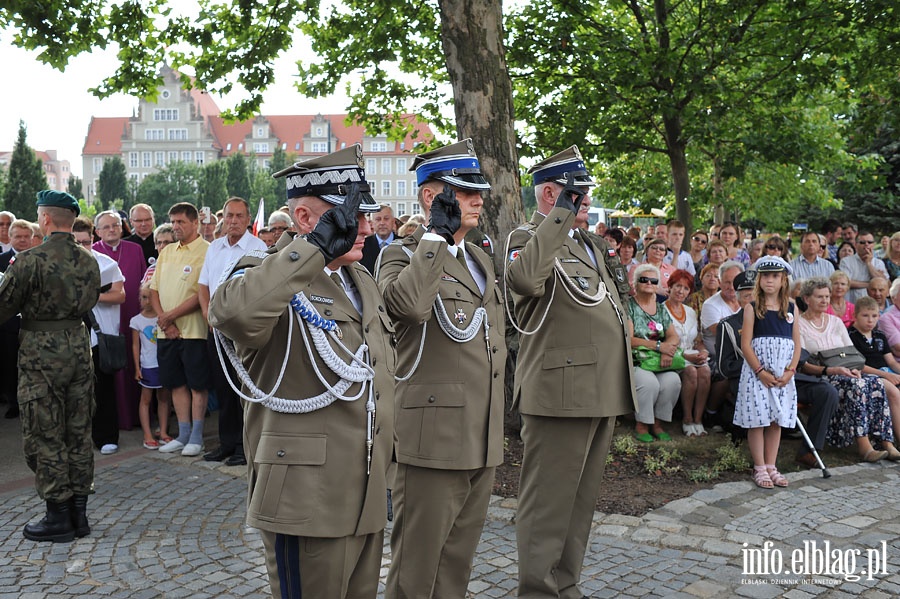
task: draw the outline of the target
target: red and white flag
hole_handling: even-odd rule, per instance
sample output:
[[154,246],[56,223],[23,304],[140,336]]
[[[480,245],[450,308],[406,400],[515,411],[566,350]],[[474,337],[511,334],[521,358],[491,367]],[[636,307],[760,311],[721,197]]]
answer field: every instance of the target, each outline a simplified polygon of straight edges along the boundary
[[252,228],[252,234],[257,237],[259,230],[265,227],[265,221],[264,200],[262,197],[259,202],[257,215]]

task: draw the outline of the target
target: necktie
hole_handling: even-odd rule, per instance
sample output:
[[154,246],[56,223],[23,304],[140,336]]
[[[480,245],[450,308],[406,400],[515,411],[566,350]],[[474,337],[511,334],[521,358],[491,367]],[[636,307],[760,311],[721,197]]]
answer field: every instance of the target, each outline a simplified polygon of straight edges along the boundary
[[330,278],[342,289],[344,289],[344,284],[342,279],[340,275],[337,271],[331,273]]
[[456,256],[457,259],[467,272],[469,269],[464,252],[461,248],[458,248]]

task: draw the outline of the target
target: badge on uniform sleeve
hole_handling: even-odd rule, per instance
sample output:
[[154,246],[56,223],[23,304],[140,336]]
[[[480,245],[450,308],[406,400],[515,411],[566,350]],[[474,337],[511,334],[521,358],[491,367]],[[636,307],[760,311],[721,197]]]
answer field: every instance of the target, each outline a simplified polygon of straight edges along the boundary
[[513,261],[519,256],[520,252],[521,251],[517,249],[512,251],[511,251],[508,258],[509,261]]
[[462,308],[458,308],[455,313],[455,318],[459,325],[464,324],[467,319],[467,315],[465,313]]
[[616,258],[617,256],[617,254],[615,250],[611,248],[608,248],[607,250],[609,258]]

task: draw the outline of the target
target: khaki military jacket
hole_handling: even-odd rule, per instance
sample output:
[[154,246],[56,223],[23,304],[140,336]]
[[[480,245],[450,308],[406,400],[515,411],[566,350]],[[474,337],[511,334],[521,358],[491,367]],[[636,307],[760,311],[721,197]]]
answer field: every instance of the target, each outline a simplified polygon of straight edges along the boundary
[[[514,231],[510,238],[506,279],[514,304],[515,317],[519,327],[527,331],[535,330],[546,311],[546,316],[537,334],[521,336],[517,363],[514,397],[522,414],[563,417],[606,417],[620,415],[636,410],[636,404],[632,373],[630,342],[620,318],[627,319],[624,301],[617,290],[617,282],[623,283],[624,272],[602,239],[579,231],[574,232],[583,243],[589,243],[600,267],[595,267],[585,249],[568,236],[574,220],[574,213],[564,208],[554,208],[546,218],[537,212],[529,223]],[[554,273],[554,265],[557,257],[568,278],[587,294],[595,294],[602,279],[612,296],[593,308],[577,304],[564,289]],[[618,306],[618,316],[612,301]]]
[[[282,414],[253,402],[244,402],[244,446],[249,465],[248,524],[263,530],[299,536],[332,537],[367,534],[382,530],[386,523],[386,479],[392,451],[395,353],[392,344],[392,327],[373,277],[357,263],[348,268],[364,306],[360,316],[342,288],[324,273],[324,259],[318,249],[299,236],[292,239],[286,234],[279,240],[278,251],[262,259],[251,255],[237,263],[235,272],[244,271],[219,287],[210,299],[210,324],[234,340],[238,353],[256,385],[267,394],[275,387],[286,351],[289,355],[283,380],[275,391],[277,398],[300,399],[316,396],[326,390],[314,371],[310,349],[320,372],[332,386],[338,378],[324,363],[314,348],[307,347],[296,316],[288,304],[295,293],[302,291],[324,318],[335,320],[341,330],[343,344],[352,352],[367,343],[375,373],[376,424],[370,476],[366,472],[366,393],[354,402],[338,400],[323,409],[304,414]],[[355,395],[361,387],[354,383],[344,395]],[[337,349],[342,360],[349,363],[349,356]],[[289,347],[286,342],[292,325],[293,331]]]
[[[395,425],[396,459],[399,463],[438,469],[470,469],[500,465],[503,455],[503,428],[505,348],[503,307],[492,264],[487,255],[470,242],[465,249],[485,274],[486,286],[483,296],[469,272],[448,250],[446,242],[422,240],[425,229],[420,226],[413,234],[386,247],[381,254],[378,280],[387,308],[397,327],[398,376],[405,377],[413,366],[424,331],[425,342],[420,363],[412,377],[397,384],[397,405]],[[469,342],[458,343],[450,339],[440,328],[433,310],[435,299],[439,295],[454,326],[462,329],[468,326],[477,307],[485,307],[490,328],[487,342],[482,328]],[[414,253],[411,259],[404,248]]]

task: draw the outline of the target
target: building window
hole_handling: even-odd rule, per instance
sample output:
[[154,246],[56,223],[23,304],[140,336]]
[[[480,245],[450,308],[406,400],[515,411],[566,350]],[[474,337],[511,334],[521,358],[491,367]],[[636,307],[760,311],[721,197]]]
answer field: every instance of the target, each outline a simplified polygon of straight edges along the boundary
[[169,151],[168,154],[168,163],[171,164],[178,162],[178,157],[179,155],[177,151]]
[[160,141],[165,139],[164,134],[165,133],[163,129],[145,129],[145,140],[152,141]]
[[201,151],[196,151],[194,157],[195,155],[195,163],[199,165],[200,165],[204,164],[205,158],[205,154]]
[[152,156],[151,152],[144,151],[146,152],[142,152],[142,167],[146,168],[150,168],[152,165]]
[[406,207],[406,203],[404,202],[398,202],[397,205],[397,216],[399,217],[405,215],[407,210]]
[[315,153],[327,153],[328,149],[328,142],[311,142],[311,151]]
[[386,198],[391,195],[391,180],[386,180],[382,182],[382,196]]
[[287,144],[285,141],[282,145],[281,149],[284,151],[288,150],[287,149]]
[[179,120],[179,109],[154,109],[153,114],[153,121],[175,121]]
[[396,166],[397,166],[397,175],[401,174],[407,171],[407,158],[398,158]]
[[139,161],[139,152],[129,152],[129,167],[134,168],[138,167]]
[[377,174],[376,169],[376,159],[366,159],[365,165],[367,166],[365,168],[367,176],[372,176]]
[[392,159],[382,159],[381,164],[382,174],[390,175],[392,171]]
[[258,154],[259,153],[269,153],[269,144],[266,142],[257,142],[253,144],[253,152]]
[[420,207],[418,203],[416,202],[417,203],[412,203],[411,210],[411,214],[414,215],[420,214]]
[[133,172],[128,175],[130,180],[136,185],[139,181],[139,173],[138,173]]
[[417,197],[417,189],[416,185],[414,181],[410,181],[410,196],[415,197]]
[[170,96],[170,92],[168,89],[164,89],[161,94],[163,99],[168,99]]
[[387,152],[387,142],[379,141],[370,142],[370,151],[375,152]]
[[400,142],[400,150],[405,150],[405,142]]
[[93,172],[95,173],[99,173],[102,171],[103,163],[104,162],[102,158],[94,158],[93,161]]
[[160,166],[164,166],[165,164],[165,152],[160,151],[156,151],[158,152],[155,152],[155,166],[159,167]]
[[256,131],[257,131],[257,137],[259,138],[264,137],[264,130],[262,127],[258,127]]
[[266,169],[270,169],[271,165],[271,160],[267,159],[264,159],[263,162],[263,167]]
[[182,141],[188,139],[188,133],[187,129],[168,129],[168,141]]
[[301,142],[296,142],[295,145],[295,151],[299,151],[301,148]]
[[407,192],[406,187],[406,180],[397,180],[397,197],[405,197]]
[[182,151],[181,154],[181,161],[187,163],[191,162],[191,151]]
[[370,179],[369,183],[370,187],[370,192],[373,197],[378,197],[377,190],[377,182],[375,181],[371,181]]

